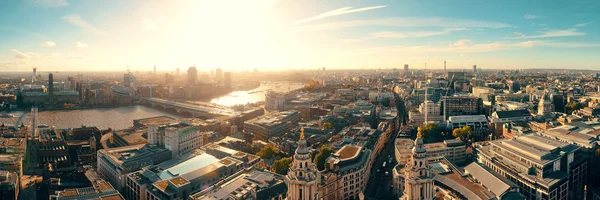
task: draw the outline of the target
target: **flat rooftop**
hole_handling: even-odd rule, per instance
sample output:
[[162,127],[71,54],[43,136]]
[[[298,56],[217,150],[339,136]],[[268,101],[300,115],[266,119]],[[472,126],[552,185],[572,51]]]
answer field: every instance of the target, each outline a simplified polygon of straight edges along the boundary
[[339,155],[340,159],[345,160],[345,159],[349,159],[357,156],[361,148],[356,146],[354,146],[346,145],[336,152],[337,155]]

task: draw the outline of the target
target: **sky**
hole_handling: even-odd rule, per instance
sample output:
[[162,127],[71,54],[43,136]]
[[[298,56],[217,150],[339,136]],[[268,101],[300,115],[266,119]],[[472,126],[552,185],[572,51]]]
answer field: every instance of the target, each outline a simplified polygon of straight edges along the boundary
[[446,59],[448,69],[467,69],[474,65],[481,69],[559,68],[568,69],[600,69],[600,0],[543,1],[511,0],[496,1],[464,0],[449,1],[445,0],[416,1],[412,0],[361,1],[357,0],[167,0],[5,0],[0,8],[0,71],[30,71],[33,66],[42,71],[78,71],[127,70],[127,65],[133,70],[151,70],[155,65],[159,71],[184,70],[195,65],[200,71],[221,68],[227,71],[260,70],[316,69],[322,67],[329,69],[358,69],[401,68],[406,63],[412,68],[441,69]]

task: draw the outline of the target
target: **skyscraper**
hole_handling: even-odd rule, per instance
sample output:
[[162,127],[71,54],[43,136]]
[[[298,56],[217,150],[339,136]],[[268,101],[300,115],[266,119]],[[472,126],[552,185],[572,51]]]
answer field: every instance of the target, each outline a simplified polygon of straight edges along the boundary
[[48,77],[49,75],[48,81],[49,81],[48,85],[48,89],[49,103],[52,105],[54,102],[54,98],[53,94],[54,95],[53,75],[54,74],[50,73],[49,73]]
[[472,69],[473,67],[473,72],[476,73],[477,71],[477,65],[473,65]]
[[445,76],[447,73],[446,65],[446,61],[444,61],[444,71],[443,72]]
[[407,74],[409,73],[409,68],[408,64],[405,64],[404,67],[404,73]]
[[219,81],[223,79],[223,72],[221,68],[217,68],[216,71],[215,77],[216,75],[216,80],[217,80]]
[[231,72],[225,72],[224,75],[224,82],[223,80],[224,84],[223,82],[225,88],[230,89],[231,87],[232,78],[231,76]]
[[179,77],[180,72],[180,68],[176,68],[176,71],[175,76],[178,77]]
[[188,83],[191,84],[195,84],[198,77],[197,72],[197,70],[195,66],[191,66],[193,67],[189,67],[187,74],[188,76]]
[[156,75],[156,66],[154,66],[154,75]]
[[37,75],[37,71],[36,73],[37,69],[35,66],[33,69],[32,78],[31,76],[31,81],[32,83],[35,82]]

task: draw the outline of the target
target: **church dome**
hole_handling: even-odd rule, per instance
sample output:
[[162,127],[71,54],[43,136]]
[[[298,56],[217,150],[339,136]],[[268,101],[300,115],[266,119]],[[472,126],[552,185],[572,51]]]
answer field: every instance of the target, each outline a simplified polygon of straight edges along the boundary
[[415,153],[424,153],[426,152],[426,148],[425,150],[423,139],[419,137],[415,141],[413,149],[412,147],[412,151],[413,155]]

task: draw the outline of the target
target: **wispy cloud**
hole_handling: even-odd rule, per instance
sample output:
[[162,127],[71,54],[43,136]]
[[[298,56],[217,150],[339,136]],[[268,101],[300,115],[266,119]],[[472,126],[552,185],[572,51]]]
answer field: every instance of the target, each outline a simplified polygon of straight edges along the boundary
[[71,24],[93,32],[94,33],[102,35],[106,35],[106,32],[103,31],[90,24],[86,21],[79,15],[71,14],[73,15],[67,15],[62,17],[62,21],[63,20]]
[[142,22],[144,29],[144,30],[151,31],[155,31],[160,29],[156,22],[155,21],[151,19],[144,19]]
[[596,21],[591,21],[589,22],[582,23],[578,24],[575,24],[574,27],[583,27],[591,24],[595,22]]
[[76,42],[76,47],[80,48],[84,48],[89,46],[88,45],[81,42]]
[[56,45],[57,44],[51,41],[45,41],[47,42],[43,42],[42,45],[42,46],[47,47],[52,47]]
[[387,7],[384,5],[378,5],[380,6],[375,6],[359,8],[354,9],[351,7],[346,7],[333,10],[311,17],[299,20],[293,23],[293,25],[296,25],[305,23],[329,17],[347,14],[358,12],[366,11],[376,9]]
[[410,17],[406,18],[389,18],[369,20],[356,20],[337,22],[317,24],[315,25],[303,25],[295,28],[296,31],[321,31],[342,29],[346,28],[364,26],[375,26],[398,27],[430,27],[453,28],[502,28],[515,27],[508,24],[498,22],[494,22],[474,20],[449,18],[429,17],[419,18],[421,17]]
[[16,49],[12,49],[11,51],[15,53],[15,58],[22,59],[30,59],[31,57],[31,56]]
[[369,38],[410,38],[427,37],[441,35],[449,34],[449,33],[457,31],[468,30],[465,28],[449,28],[439,31],[428,31],[406,32],[392,32],[388,31],[371,33]]
[[70,4],[65,0],[25,0],[27,3],[38,6],[43,7],[58,7],[67,6]]
[[526,19],[532,20],[535,19],[543,18],[543,16],[541,16],[530,14],[528,14],[523,17]]
[[454,43],[449,45],[450,46],[460,47],[467,46],[471,45],[471,40],[463,39],[460,40]]
[[558,30],[538,31],[539,35],[525,35],[521,33],[517,32],[514,33],[519,36],[516,38],[511,38],[514,39],[532,39],[539,38],[560,37],[579,36],[583,36],[587,34],[588,33],[578,31],[577,29],[573,28],[570,29]]

